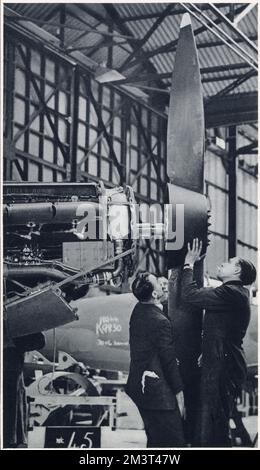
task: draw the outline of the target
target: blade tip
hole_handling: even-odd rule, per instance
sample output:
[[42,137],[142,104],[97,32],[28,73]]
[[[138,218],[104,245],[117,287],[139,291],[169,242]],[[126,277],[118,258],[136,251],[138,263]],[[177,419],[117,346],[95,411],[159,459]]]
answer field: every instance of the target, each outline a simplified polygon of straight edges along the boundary
[[183,15],[181,23],[180,28],[183,28],[189,25],[191,25],[191,18],[189,14],[190,13],[184,13],[184,15]]

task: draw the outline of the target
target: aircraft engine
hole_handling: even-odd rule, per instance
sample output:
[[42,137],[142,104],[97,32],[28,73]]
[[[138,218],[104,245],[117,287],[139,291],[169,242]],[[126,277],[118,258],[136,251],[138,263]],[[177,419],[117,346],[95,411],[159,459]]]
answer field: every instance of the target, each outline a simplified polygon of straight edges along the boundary
[[68,302],[84,296],[91,285],[98,285],[108,283],[119,285],[133,273],[135,261],[135,241],[132,233],[135,226],[134,196],[131,187],[106,189],[101,183],[5,183],[3,191],[4,247],[4,281],[5,309],[9,333],[15,337],[49,329],[76,319],[75,310],[70,308]]

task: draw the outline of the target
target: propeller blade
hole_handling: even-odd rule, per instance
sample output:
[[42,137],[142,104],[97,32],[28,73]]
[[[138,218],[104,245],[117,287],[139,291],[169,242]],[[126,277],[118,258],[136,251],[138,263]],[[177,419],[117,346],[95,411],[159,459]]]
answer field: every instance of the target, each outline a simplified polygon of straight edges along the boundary
[[197,51],[189,14],[185,13],[182,19],[172,78],[172,87],[170,97],[169,113],[168,120],[167,153],[167,173],[170,181],[177,185],[202,193],[203,191],[203,168],[204,146],[204,118],[203,97],[199,64]]

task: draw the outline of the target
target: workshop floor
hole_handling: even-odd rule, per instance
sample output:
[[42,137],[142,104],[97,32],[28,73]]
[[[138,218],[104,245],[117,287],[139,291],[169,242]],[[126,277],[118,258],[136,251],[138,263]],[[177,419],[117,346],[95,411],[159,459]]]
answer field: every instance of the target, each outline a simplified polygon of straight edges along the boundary
[[[117,422],[117,429],[114,431],[107,427],[102,427],[101,438],[101,448],[117,448],[124,449],[145,448],[146,444],[146,437],[143,428],[143,423],[136,407],[132,401],[128,398],[124,392],[120,392],[120,395],[118,403],[118,411],[119,415]],[[45,432],[44,428],[36,427],[29,434],[29,448],[42,448],[44,445],[44,438]],[[254,439],[257,433],[257,416],[251,416],[243,419],[244,424],[251,437],[252,441]]]

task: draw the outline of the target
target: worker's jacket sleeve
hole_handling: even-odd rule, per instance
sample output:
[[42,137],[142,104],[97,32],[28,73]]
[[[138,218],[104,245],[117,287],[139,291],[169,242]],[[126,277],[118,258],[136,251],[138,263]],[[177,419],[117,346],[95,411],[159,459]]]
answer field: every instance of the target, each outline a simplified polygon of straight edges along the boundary
[[192,305],[203,308],[214,307],[218,307],[223,308],[229,303],[234,303],[234,292],[231,285],[222,285],[216,288],[199,288],[196,283],[193,279],[193,270],[189,268],[183,269],[182,280],[182,300],[186,303],[192,304]]

